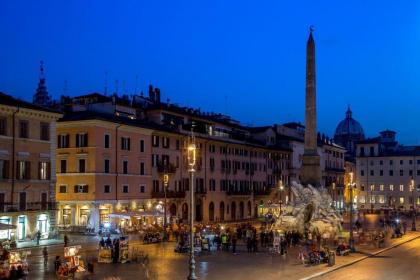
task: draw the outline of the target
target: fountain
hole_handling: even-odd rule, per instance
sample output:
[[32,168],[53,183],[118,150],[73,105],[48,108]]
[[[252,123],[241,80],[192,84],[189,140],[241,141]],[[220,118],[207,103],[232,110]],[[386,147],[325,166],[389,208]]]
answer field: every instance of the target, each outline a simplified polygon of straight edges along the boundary
[[272,228],[278,230],[290,231],[295,230],[301,233],[316,231],[322,235],[334,236],[340,232],[342,228],[341,225],[342,217],[332,206],[332,198],[324,187],[315,188],[310,185],[308,187],[304,187],[296,182],[292,182],[291,189],[295,200],[289,205],[282,208],[282,213],[275,218],[277,218],[275,223]]

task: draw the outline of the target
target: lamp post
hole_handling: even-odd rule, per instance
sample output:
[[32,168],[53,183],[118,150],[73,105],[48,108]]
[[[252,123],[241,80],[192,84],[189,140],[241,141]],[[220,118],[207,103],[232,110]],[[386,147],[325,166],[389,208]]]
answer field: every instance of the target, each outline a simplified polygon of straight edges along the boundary
[[190,250],[189,271],[188,280],[193,280],[197,279],[195,272],[194,246],[194,177],[196,161],[196,146],[195,139],[192,132],[191,137],[188,146],[187,151],[188,165],[188,169],[190,176]]
[[167,191],[169,180],[169,174],[165,172],[163,176],[164,194],[164,222],[163,220],[164,234],[164,235],[166,239],[166,235],[167,217]]
[[412,217],[413,215],[412,226],[412,231],[416,231],[416,217],[415,200],[415,183],[414,179],[411,179],[411,188],[412,194],[413,208],[413,212]]
[[353,172],[350,172],[350,181],[349,185],[350,195],[350,230],[349,245],[351,252],[355,252],[356,251],[354,246],[353,227],[353,189],[354,185],[353,180]]
[[279,180],[279,197],[280,213],[280,217],[282,213],[282,192],[284,188],[282,180]]

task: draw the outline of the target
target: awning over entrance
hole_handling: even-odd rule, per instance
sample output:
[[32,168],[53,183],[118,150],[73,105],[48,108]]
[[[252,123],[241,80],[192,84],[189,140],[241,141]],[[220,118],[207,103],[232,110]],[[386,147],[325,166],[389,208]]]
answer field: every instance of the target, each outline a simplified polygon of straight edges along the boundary
[[147,210],[145,211],[139,212],[135,212],[117,213],[113,213],[108,215],[109,218],[130,219],[131,218],[152,217],[163,217],[163,213],[159,212],[161,211],[153,210]]
[[12,225],[0,223],[0,230],[7,230],[16,229],[16,226],[14,225]]

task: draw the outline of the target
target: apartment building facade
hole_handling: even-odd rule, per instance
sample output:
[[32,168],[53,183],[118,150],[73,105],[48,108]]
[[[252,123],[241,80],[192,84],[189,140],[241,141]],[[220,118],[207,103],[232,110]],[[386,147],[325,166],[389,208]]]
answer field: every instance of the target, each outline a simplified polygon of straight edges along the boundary
[[361,141],[357,144],[357,149],[356,166],[357,174],[356,183],[357,193],[355,201],[359,210],[371,211],[390,210],[411,211],[420,207],[420,146],[405,146],[399,145],[395,138],[395,132],[387,130],[381,132],[379,137],[368,139]]
[[7,239],[14,239],[21,241],[34,237],[37,232],[41,232],[41,238],[47,238],[55,225],[56,204],[55,199],[55,184],[56,122],[61,117],[59,113],[14,98],[0,92],[0,223],[13,225],[17,229],[0,231],[0,240]]

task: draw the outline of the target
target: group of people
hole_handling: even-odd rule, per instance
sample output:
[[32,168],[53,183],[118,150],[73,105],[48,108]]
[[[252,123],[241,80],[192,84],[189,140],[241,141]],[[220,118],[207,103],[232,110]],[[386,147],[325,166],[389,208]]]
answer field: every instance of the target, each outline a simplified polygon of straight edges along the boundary
[[[113,263],[117,263],[119,261],[120,253],[120,238],[114,238],[112,241],[109,235],[106,240],[102,237],[100,241],[99,240],[99,245],[102,249],[103,248],[111,249],[111,256]],[[124,237],[120,237],[123,239],[124,239]]]

